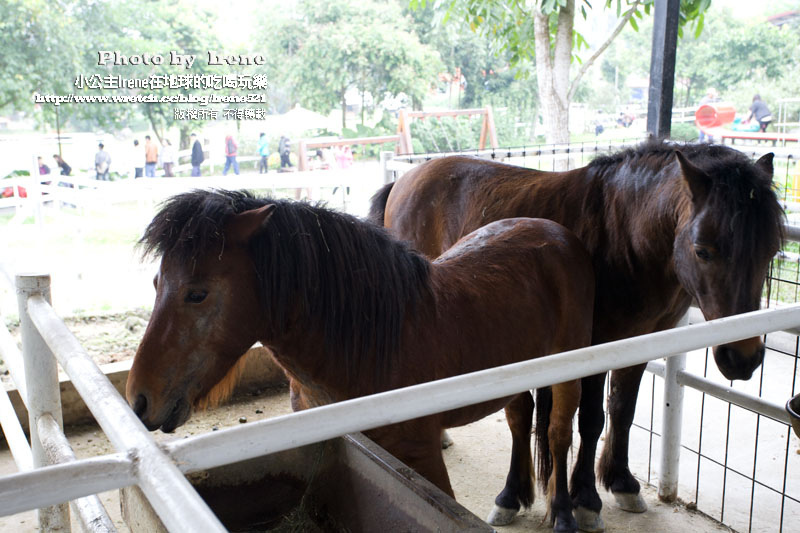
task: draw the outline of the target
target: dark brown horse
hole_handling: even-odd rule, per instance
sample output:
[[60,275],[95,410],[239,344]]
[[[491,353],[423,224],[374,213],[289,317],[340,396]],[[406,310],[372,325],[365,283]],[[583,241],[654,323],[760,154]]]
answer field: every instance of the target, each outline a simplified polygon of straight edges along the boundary
[[[579,237],[592,255],[596,282],[593,345],[673,327],[695,299],[708,320],[758,309],[762,288],[771,260],[781,245],[784,216],[772,187],[773,153],[753,163],[741,153],[721,145],[675,145],[653,139],[633,149],[598,158],[586,167],[564,172],[543,172],[467,157],[447,157],[426,162],[380,190],[373,198],[370,219],[433,258],[466,234],[494,220],[517,216],[547,218],[567,226]],[[637,512],[647,510],[636,481],[628,469],[628,442],[640,380],[645,369],[643,365],[612,372],[609,402],[610,427],[598,471],[604,486],[613,492],[624,509]],[[583,379],[579,423],[581,446],[571,480],[571,493],[582,530],[602,530],[601,501],[595,488],[594,465],[596,446],[603,424],[602,396],[604,375]],[[721,372],[729,379],[748,379],[762,361],[765,347],[759,337],[714,348],[714,356]],[[497,505],[512,510],[519,509],[519,501],[498,498]]]
[[[142,240],[146,252],[161,255],[154,309],[128,378],[127,398],[147,428],[170,432],[187,420],[193,406],[202,406],[220,395],[237,373],[242,354],[257,340],[269,347],[292,381],[293,407],[305,408],[546,355],[590,344],[594,290],[590,256],[572,233],[552,221],[521,218],[495,222],[469,235],[432,263],[380,228],[345,215],[304,204],[255,198],[243,192],[197,192],[172,197],[149,225]],[[505,406],[512,431],[514,462],[521,470],[509,473],[509,482],[528,504],[533,499],[530,439],[533,401],[529,392],[369,431],[371,438],[452,496],[439,441],[441,429],[473,422]],[[549,431],[551,458],[555,466],[550,504],[558,530],[575,531],[567,480],[567,455],[571,440],[572,420],[581,396],[578,380],[554,387],[552,416]]]

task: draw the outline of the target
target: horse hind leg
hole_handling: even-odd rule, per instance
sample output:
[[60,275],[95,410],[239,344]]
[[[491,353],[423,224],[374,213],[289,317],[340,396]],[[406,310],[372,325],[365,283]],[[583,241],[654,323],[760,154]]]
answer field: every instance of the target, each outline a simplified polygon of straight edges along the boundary
[[521,507],[529,508],[534,499],[533,463],[531,453],[531,434],[534,403],[533,398],[530,392],[525,392],[516,396],[505,408],[507,422],[512,434],[512,449],[510,466],[505,486],[495,500],[495,504],[487,519],[489,525],[498,526],[510,524],[518,513]]
[[578,528],[578,524],[572,512],[573,507],[568,488],[567,458],[572,440],[572,422],[580,401],[581,389],[579,379],[552,386],[553,401],[548,433],[549,446],[552,459],[553,470],[548,483],[547,497],[549,514],[553,523],[553,528],[556,533],[575,533]]
[[597,491],[594,471],[597,443],[602,431],[604,422],[603,401],[605,374],[586,377],[581,380],[581,394],[578,425],[580,436],[580,445],[570,483],[570,495],[574,509],[573,513],[577,521],[579,530],[591,533],[603,532],[605,528],[601,515],[602,501]]
[[640,485],[630,472],[628,464],[629,436],[634,417],[636,400],[645,365],[636,366],[613,371],[610,380],[610,391],[608,405],[610,425],[599,465],[600,478],[604,486],[611,491],[620,507],[626,511],[640,513],[647,510],[647,505],[640,495]]

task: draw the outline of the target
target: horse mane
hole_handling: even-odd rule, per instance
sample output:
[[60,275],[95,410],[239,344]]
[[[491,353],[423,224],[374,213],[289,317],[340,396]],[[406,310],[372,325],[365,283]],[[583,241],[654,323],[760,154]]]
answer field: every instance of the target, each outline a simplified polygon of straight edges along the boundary
[[[586,167],[588,172],[607,181],[612,181],[622,188],[631,186],[639,188],[653,186],[665,178],[681,178],[682,174],[674,153],[677,149],[694,165],[702,170],[710,179],[708,205],[720,228],[727,228],[735,238],[726,239],[719,243],[721,250],[730,257],[762,257],[770,251],[778,250],[784,240],[784,228],[785,216],[770,175],[744,154],[726,145],[701,143],[675,143],[660,139],[652,138],[640,144],[613,154],[597,157]],[[620,172],[623,166],[630,172]]]
[[[168,255],[188,264],[194,264],[203,254],[224,254],[224,226],[230,215],[272,204],[277,206],[264,229],[250,243],[250,254],[259,275],[261,299],[272,327],[277,333],[290,327],[323,332],[325,344],[321,352],[343,356],[343,369],[355,373],[361,367],[384,371],[398,349],[404,322],[421,298],[430,293],[430,262],[403,243],[392,239],[384,229],[361,221],[352,216],[305,203],[257,197],[245,191],[198,191],[176,195],[166,202],[147,228],[140,242],[145,255]],[[289,324],[296,311],[302,322]]]

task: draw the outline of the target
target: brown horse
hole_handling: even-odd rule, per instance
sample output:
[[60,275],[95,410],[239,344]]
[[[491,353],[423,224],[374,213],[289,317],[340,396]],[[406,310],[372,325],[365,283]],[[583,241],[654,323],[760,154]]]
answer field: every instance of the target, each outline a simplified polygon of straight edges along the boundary
[[[254,198],[246,193],[196,191],[171,198],[153,220],[142,238],[145,252],[161,255],[153,314],[137,352],[127,383],[127,398],[147,428],[168,432],[187,421],[193,406],[202,406],[228,388],[243,353],[257,340],[269,347],[292,381],[293,407],[305,408],[474,371],[589,345],[595,287],[588,252],[571,232],[551,221],[520,218],[495,222],[465,237],[433,263],[390,237],[385,230],[352,217],[305,204]],[[528,504],[533,497],[530,438],[533,401],[530,392],[368,431],[372,439],[452,496],[439,441],[441,429],[466,424],[505,407],[513,436],[513,463],[521,468],[508,476]],[[575,531],[567,480],[567,454],[571,442],[572,420],[580,399],[579,380],[554,387],[549,439],[554,471],[550,506],[558,531]]]
[[[580,238],[592,256],[596,281],[593,345],[673,327],[695,299],[708,320],[758,309],[763,285],[771,260],[781,245],[784,215],[772,187],[773,154],[765,155],[753,164],[746,156],[726,146],[701,144],[678,146],[653,139],[635,148],[596,159],[586,167],[564,172],[543,172],[467,157],[447,157],[426,162],[380,190],[373,198],[370,219],[432,258],[474,229],[495,220],[518,216],[547,218],[567,226]],[[628,442],[640,380],[645,369],[643,365],[612,372],[609,402],[610,427],[598,471],[604,486],[613,492],[623,509],[640,513],[647,509],[628,466]],[[595,486],[594,465],[596,446],[603,424],[602,398],[605,375],[583,379],[579,423],[581,444],[571,481],[571,492],[581,530],[602,530],[601,503]],[[763,360],[764,346],[759,337],[714,348],[714,356],[721,372],[729,379],[748,379]],[[513,511],[520,508],[518,500],[497,498],[497,505]]]

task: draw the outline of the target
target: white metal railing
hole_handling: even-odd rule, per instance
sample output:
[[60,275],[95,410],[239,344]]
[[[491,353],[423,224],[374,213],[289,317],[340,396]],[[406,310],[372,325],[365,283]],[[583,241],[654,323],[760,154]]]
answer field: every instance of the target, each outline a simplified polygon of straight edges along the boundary
[[163,199],[171,195],[195,189],[242,189],[271,190],[274,194],[277,189],[301,189],[339,188],[343,191],[341,208],[347,212],[348,199],[344,192],[347,187],[357,186],[367,180],[372,181],[378,172],[378,162],[360,162],[347,169],[330,169],[299,172],[270,172],[266,174],[214,175],[198,177],[154,178],[125,179],[113,182],[93,180],[90,175],[65,176],[47,175],[51,182],[48,186],[28,177],[0,181],[0,191],[6,181],[23,186],[28,194],[26,198],[16,196],[3,200],[18,209],[14,219],[21,221],[27,216],[34,216],[37,224],[41,221],[43,204],[50,202],[57,206],[65,204],[84,209],[105,209],[116,204],[134,201],[151,202]]
[[[76,486],[88,483],[94,489],[79,496],[95,494],[98,485],[108,485],[112,479],[123,487],[134,481],[139,485],[169,530],[179,532],[210,531],[225,531],[223,526],[169,458],[156,444],[148,432],[113,386],[57,315],[49,304],[50,278],[45,275],[18,275],[16,279],[27,390],[27,402],[34,471],[15,476],[43,476],[42,469],[54,459],[62,459],[68,462],[51,467],[56,469],[54,475],[78,476],[80,480],[69,481],[70,490],[46,477],[44,486],[39,486],[34,495],[23,490],[28,485],[10,476],[9,492],[1,490],[4,503],[29,508],[39,507],[39,519],[42,530],[58,529],[69,531],[69,515],[66,506],[53,503],[68,501],[76,496]],[[61,427],[61,411],[56,359],[62,367],[113,445],[126,456],[105,463],[102,458],[94,460],[88,470],[81,468],[85,461],[72,461],[71,451],[63,438],[63,431],[54,431],[53,426]],[[99,502],[85,501],[83,507],[96,509]],[[33,506],[28,503],[33,499],[37,502]],[[91,524],[100,527],[102,521]]]
[[[23,339],[26,373],[19,368],[19,352],[4,327],[0,327],[0,354],[5,359],[22,397],[31,410],[34,448],[32,453],[12,409],[6,408],[0,391],[0,419],[21,473],[0,478],[0,516],[60,504],[69,500],[82,499],[73,507],[82,520],[95,515],[107,527],[99,501],[83,498],[103,491],[139,483],[170,531],[210,530],[223,527],[213,520],[208,522],[210,512],[183,478],[182,473],[218,466],[413,418],[650,360],[647,369],[665,378],[664,423],[659,495],[666,500],[673,498],[677,487],[677,464],[680,439],[680,398],[682,386],[690,386],[784,423],[789,423],[783,407],[685,372],[680,357],[669,357],[666,363],[652,361],[671,353],[683,352],[776,331],[800,329],[800,305],[771,309],[569,352],[563,354],[379,394],[168,443],[161,450],[49,305],[49,279],[38,276],[17,276]],[[54,408],[52,375],[56,356],[119,453],[75,461],[58,427],[60,407]],[[170,180],[154,180],[167,196],[183,186]],[[383,155],[384,170],[409,168],[409,164]],[[64,521],[65,506],[44,510],[41,515]],[[297,187],[297,174],[288,174],[289,187]],[[193,177],[191,187],[209,186],[213,178],[201,184]],[[789,227],[789,238],[800,236],[798,229]],[[38,373],[48,376],[44,387]],[[527,155],[539,155],[528,148]],[[551,155],[562,148],[552,147]]]
[[[21,323],[32,423],[34,443],[44,436],[49,446],[58,448],[61,438],[48,438],[54,430],[53,395],[44,391],[39,374],[50,375],[55,365],[50,349],[61,364],[105,432],[120,453],[48,466],[48,458],[34,447],[34,470],[0,478],[0,515],[52,505],[135,483],[139,484],[170,531],[223,530],[220,524],[180,473],[223,465],[320,441],[356,431],[362,431],[610,370],[647,362],[672,353],[688,351],[776,331],[800,327],[800,305],[764,310],[582,349],[343,402],[168,443],[162,452],[123,400],[50,307],[46,297],[49,287],[46,276],[18,276]],[[59,516],[58,508],[39,513]],[[40,382],[33,398],[34,382]]]

